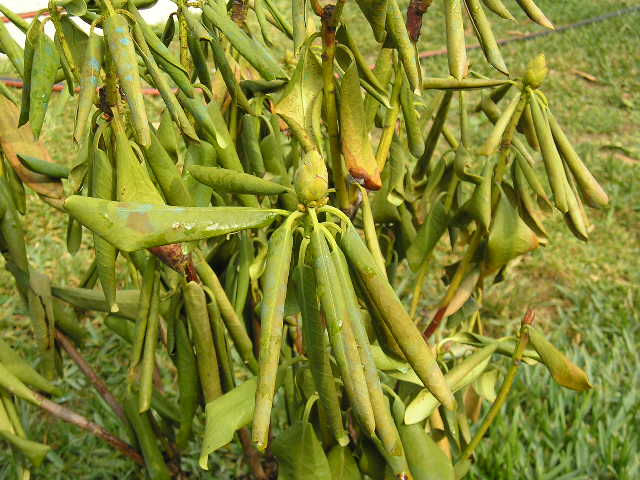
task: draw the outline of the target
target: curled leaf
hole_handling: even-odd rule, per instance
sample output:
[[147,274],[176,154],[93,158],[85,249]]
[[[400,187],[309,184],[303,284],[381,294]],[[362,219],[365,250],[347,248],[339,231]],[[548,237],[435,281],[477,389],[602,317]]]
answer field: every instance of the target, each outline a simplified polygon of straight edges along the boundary
[[525,253],[538,247],[540,241],[535,234],[529,227],[520,217],[517,211],[507,198],[505,194],[502,193],[497,209],[492,227],[489,236],[487,248],[487,255],[485,269],[490,272],[494,271],[507,263],[511,260]]
[[378,190],[382,185],[379,170],[368,133],[362,121],[365,115],[360,88],[359,76],[356,63],[354,60],[347,69],[340,84],[340,130],[342,150],[349,173],[358,181],[362,181],[367,189]]
[[194,165],[189,168],[189,171],[194,178],[200,182],[211,187],[217,192],[240,193],[258,195],[277,195],[289,191],[289,188],[280,184],[252,175],[222,168]]
[[59,179],[31,171],[19,159],[18,155],[33,157],[40,159],[49,163],[53,163],[49,153],[42,142],[34,140],[31,129],[28,124],[18,128],[18,108],[4,97],[0,97],[0,141],[0,146],[5,156],[22,182],[26,184],[36,192],[46,197],[58,199],[63,197],[63,191],[62,184]]
[[585,391],[593,388],[585,372],[577,366],[565,355],[549,342],[539,330],[529,325],[528,330],[529,338],[531,343],[540,356],[542,361],[548,369],[556,382],[563,387],[578,391]]
[[301,48],[295,69],[280,98],[274,107],[273,111],[278,114],[287,119],[291,119],[301,126],[306,128],[310,123],[311,119],[312,105],[316,97],[323,90],[322,69],[320,64],[310,48],[312,38],[305,42]]

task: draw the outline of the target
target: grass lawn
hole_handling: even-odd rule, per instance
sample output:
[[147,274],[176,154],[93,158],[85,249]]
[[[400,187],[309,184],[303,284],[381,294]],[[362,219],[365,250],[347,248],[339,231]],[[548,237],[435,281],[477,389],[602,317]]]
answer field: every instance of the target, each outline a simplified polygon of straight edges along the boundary
[[[517,75],[534,55],[544,51],[551,71],[544,89],[555,113],[577,149],[611,197],[608,208],[589,212],[592,224],[588,244],[574,239],[559,216],[549,219],[550,243],[510,268],[505,281],[487,290],[485,306],[488,327],[504,335],[514,330],[526,308],[535,308],[539,325],[548,332],[551,340],[587,371],[594,387],[588,394],[559,389],[543,367],[522,368],[504,411],[480,446],[470,479],[640,479],[640,357],[640,316],[636,309],[640,301],[640,136],[640,11],[632,14],[531,41],[508,44],[501,48],[511,72]],[[36,471],[36,478],[137,478],[137,468],[98,440],[23,405],[28,430],[35,439],[42,439],[55,448],[43,466]],[[30,194],[24,222],[31,264],[51,275],[54,284],[76,285],[92,258],[90,236],[85,231],[84,248],[73,257],[66,252],[64,218]],[[100,316],[84,319],[89,335],[82,351],[117,394],[123,391],[129,351],[115,335],[106,334]],[[14,289],[12,276],[0,267],[0,332],[13,344],[35,359],[29,319]],[[123,435],[107,405],[94,392],[73,363],[66,360],[62,386],[67,395],[60,400],[108,429]],[[538,4],[557,26],[626,7],[640,5],[640,1],[538,0]],[[49,113],[43,136],[57,162],[68,163],[74,154],[70,131],[73,120],[72,102],[64,106],[60,97],[53,100],[52,109],[59,108],[59,115]],[[193,478],[236,478],[244,468],[234,462],[234,452],[225,449],[209,473],[198,470],[195,460],[199,446],[194,443],[185,454],[185,471],[193,472]],[[429,50],[443,48],[442,2],[436,0],[426,16],[419,48]],[[491,17],[498,39],[539,30],[518,11],[518,24]],[[440,76],[446,73],[446,56],[423,61],[426,76]],[[0,479],[13,477],[13,467],[5,449],[0,452]],[[495,76],[484,66],[479,49],[469,55],[480,71]],[[356,16],[355,2],[347,2],[346,19]],[[467,44],[476,43],[473,34],[468,30]],[[516,13],[514,0],[504,1]],[[370,38],[368,27],[362,31],[363,38]]]

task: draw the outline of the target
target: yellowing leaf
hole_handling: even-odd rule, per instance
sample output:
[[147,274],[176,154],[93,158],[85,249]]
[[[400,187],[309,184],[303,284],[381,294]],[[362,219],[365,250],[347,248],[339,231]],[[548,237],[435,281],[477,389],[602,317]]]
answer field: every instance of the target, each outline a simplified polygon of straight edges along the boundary
[[360,90],[360,82],[356,63],[354,60],[344,73],[340,86],[340,131],[342,150],[347,168],[352,177],[359,181],[362,181],[367,189],[374,190],[380,189],[382,185],[380,174],[371,143],[363,121],[365,117],[364,106]]
[[63,188],[60,179],[54,178],[31,171],[18,159],[18,154],[34,157],[47,162],[53,162],[48,152],[42,141],[35,141],[30,126],[25,125],[17,129],[19,113],[18,108],[6,98],[0,96],[0,144],[0,148],[22,182],[26,184],[36,192],[46,197],[57,198],[63,198]]
[[592,387],[585,372],[577,366],[565,355],[549,342],[539,330],[529,325],[528,330],[530,342],[538,353],[554,379],[557,383],[563,387],[579,391],[585,391],[591,389]]

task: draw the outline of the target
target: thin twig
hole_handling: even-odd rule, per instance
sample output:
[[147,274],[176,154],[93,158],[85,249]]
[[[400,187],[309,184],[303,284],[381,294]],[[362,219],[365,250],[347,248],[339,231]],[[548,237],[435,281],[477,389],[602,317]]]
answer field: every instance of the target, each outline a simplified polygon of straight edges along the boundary
[[246,458],[256,480],[267,480],[269,478],[264,469],[261,462],[261,456],[251,442],[251,438],[247,428],[246,427],[239,430],[238,433],[244,452]]
[[425,341],[428,341],[429,339],[438,328],[443,319],[447,309],[449,305],[444,305],[438,309],[434,317],[423,334]]
[[39,406],[56,417],[62,420],[75,425],[85,430],[102,439],[126,456],[130,458],[140,465],[144,465],[144,458],[130,445],[114,435],[101,426],[90,421],[85,417],[34,392],[37,401]]
[[457,462],[459,464],[469,458],[484,436],[504,404],[513,384],[525,350],[529,341],[528,326],[532,324],[536,315],[533,310],[528,310],[521,323],[520,336],[517,347],[512,357],[513,361],[497,396],[485,418],[472,439],[466,447]]
[[327,128],[329,139],[329,154],[334,186],[336,190],[336,194],[339,207],[344,210],[349,209],[349,196],[346,181],[346,169],[341,157],[341,153],[335,88],[334,61],[336,50],[336,30],[339,13],[334,5],[326,5],[320,14],[323,50],[322,55],[322,67],[323,89]]
[[128,423],[123,407],[109,389],[106,383],[97,373],[75,347],[72,341],[56,328],[55,336],[57,341],[76,364],[106,402],[118,417],[126,423]]

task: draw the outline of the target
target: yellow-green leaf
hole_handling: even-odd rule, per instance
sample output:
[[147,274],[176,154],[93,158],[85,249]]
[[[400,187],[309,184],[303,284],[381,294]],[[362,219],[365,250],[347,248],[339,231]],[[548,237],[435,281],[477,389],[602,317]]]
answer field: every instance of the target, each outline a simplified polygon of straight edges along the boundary
[[549,342],[539,330],[529,325],[528,332],[530,341],[534,348],[538,353],[554,379],[561,386],[578,391],[585,391],[593,388],[585,372],[577,366],[565,355]]
[[134,203],[116,202],[81,196],[71,196],[65,202],[65,209],[82,224],[102,237],[120,250],[128,252],[168,244],[200,240],[246,229],[263,227],[271,223],[279,213],[275,210],[240,207],[181,207]]

